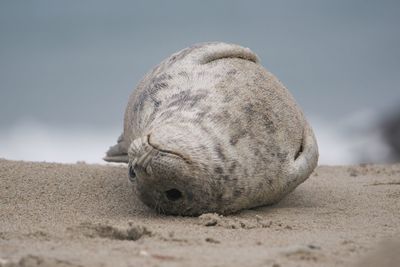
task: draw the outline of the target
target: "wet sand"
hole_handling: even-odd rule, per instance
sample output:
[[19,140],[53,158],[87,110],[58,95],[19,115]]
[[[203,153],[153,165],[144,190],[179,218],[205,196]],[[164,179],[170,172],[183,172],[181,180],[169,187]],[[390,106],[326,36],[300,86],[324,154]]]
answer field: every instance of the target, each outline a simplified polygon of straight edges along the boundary
[[128,180],[127,166],[41,163],[0,160],[0,266],[228,266],[354,266],[368,262],[389,260],[400,256],[400,164],[390,165],[334,166],[320,166],[309,179],[276,205],[249,210],[228,216],[206,214],[199,217],[179,217],[160,215],[144,206],[136,197]]

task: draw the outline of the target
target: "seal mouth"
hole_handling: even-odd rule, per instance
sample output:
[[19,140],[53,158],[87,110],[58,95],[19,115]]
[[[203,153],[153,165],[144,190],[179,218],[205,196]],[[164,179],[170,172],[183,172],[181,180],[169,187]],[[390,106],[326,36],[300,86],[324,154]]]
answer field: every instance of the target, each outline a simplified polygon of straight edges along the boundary
[[174,188],[166,191],[165,190],[165,194],[168,200],[172,201],[176,201],[182,198],[183,196],[182,192],[179,190]]

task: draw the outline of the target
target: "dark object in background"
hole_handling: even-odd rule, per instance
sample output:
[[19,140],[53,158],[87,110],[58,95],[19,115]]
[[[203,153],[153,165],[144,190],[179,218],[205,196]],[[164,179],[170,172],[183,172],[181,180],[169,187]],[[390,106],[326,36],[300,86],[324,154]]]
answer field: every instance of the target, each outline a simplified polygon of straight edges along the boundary
[[394,161],[400,161],[400,109],[397,109],[397,111],[392,113],[389,117],[389,118],[385,120],[382,126],[383,126],[383,133],[384,141],[387,143],[391,150],[391,160]]

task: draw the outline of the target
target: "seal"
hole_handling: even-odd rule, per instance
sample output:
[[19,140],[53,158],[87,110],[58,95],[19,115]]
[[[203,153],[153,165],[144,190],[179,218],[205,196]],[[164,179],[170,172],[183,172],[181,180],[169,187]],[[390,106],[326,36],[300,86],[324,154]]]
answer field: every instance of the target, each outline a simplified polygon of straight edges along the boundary
[[134,183],[139,198],[148,206],[166,214],[183,215],[197,215],[210,212],[226,214],[249,208],[276,203],[309,177],[318,162],[318,147],[312,130],[301,110],[291,95],[278,79],[262,66],[256,54],[249,49],[238,45],[217,42],[197,44],[173,54],[158,65],[145,76],[130,96],[124,118],[124,129],[116,145],[110,147],[104,159],[111,162],[128,162],[130,180]]

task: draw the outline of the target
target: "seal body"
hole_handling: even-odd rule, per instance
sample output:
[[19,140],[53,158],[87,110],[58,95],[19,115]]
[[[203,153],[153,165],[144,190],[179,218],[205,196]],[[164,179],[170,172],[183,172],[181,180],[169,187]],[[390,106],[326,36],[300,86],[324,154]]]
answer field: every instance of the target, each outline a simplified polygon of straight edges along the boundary
[[163,61],[143,78],[131,95],[125,112],[123,133],[116,144],[107,153],[105,161],[128,162],[131,177],[140,198],[145,204],[166,214],[196,215],[207,212],[215,212],[225,214],[248,208],[275,203],[308,178],[317,164],[318,150],[314,135],[302,112],[288,91],[275,76],[262,67],[257,56],[249,49],[234,44],[218,43],[205,43],[192,46],[172,55]]

